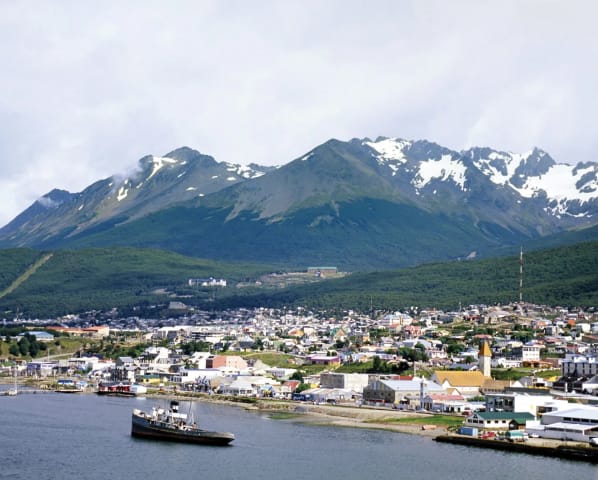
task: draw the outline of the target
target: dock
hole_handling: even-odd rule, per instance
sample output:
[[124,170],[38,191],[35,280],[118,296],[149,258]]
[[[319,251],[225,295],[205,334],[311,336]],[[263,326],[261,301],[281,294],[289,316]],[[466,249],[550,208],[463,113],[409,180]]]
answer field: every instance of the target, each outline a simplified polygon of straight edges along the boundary
[[569,460],[583,461],[598,464],[598,448],[577,444],[562,444],[555,446],[544,445],[539,442],[534,443],[526,442],[511,442],[503,440],[479,439],[481,438],[458,435],[441,435],[434,438],[435,441],[475,447],[546,456],[559,458]]

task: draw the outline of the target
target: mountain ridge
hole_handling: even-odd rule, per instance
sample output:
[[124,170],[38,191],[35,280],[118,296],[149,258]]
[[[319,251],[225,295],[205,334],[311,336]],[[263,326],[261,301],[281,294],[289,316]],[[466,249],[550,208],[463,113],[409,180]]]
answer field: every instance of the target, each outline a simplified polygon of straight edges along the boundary
[[486,252],[569,230],[596,226],[598,217],[598,164],[589,162],[575,165],[559,164],[539,147],[520,155],[480,146],[459,152],[428,141],[382,137],[345,140],[331,139],[281,167],[256,168],[220,162],[185,146],[160,157],[146,156],[139,161],[139,172],[131,178],[100,180],[76,195],[55,189],[0,230],[0,247],[28,246],[50,248],[126,245],[167,249],[194,256],[243,261],[298,262],[337,262],[361,268],[398,267],[421,262],[465,257],[474,252]]

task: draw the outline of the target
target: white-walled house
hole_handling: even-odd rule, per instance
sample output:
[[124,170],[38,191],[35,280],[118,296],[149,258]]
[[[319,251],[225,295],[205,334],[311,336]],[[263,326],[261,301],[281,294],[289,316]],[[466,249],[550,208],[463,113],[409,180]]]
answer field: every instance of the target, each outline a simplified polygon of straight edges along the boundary
[[223,376],[222,370],[216,369],[191,369],[183,368],[176,375],[172,375],[171,380],[172,382],[181,384],[208,383],[214,378]]
[[207,369],[207,360],[212,354],[209,352],[195,352],[189,357],[188,362],[189,364],[194,365],[199,369]]

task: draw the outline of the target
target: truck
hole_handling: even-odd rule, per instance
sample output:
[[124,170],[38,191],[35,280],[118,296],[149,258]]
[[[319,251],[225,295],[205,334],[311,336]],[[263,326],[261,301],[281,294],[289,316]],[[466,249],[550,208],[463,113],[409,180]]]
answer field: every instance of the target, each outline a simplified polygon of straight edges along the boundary
[[525,442],[528,438],[528,436],[526,432],[519,430],[511,430],[506,432],[506,439],[511,442]]

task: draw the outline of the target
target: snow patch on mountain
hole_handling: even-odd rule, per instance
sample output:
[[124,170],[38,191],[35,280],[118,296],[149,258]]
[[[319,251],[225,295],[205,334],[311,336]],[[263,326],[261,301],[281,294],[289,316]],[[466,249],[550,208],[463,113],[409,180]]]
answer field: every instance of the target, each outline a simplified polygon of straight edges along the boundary
[[595,170],[591,167],[584,169],[579,169],[574,173],[573,171],[575,167],[564,164],[560,164],[553,166],[545,175],[534,177],[528,177],[523,187],[518,190],[521,195],[527,198],[535,197],[539,192],[544,191],[549,199],[559,200],[578,200],[583,203],[597,197],[597,186],[598,188],[595,175],[593,180],[586,182],[580,189],[577,185],[584,175]]
[[[547,154],[541,151],[532,151],[521,154],[492,151],[485,157],[476,161],[474,165],[495,184],[509,187],[516,190],[518,194],[525,198],[533,198],[545,194],[548,200],[557,205],[546,209],[555,215],[564,215],[567,211],[569,202],[576,201],[582,204],[592,200],[598,198],[598,169],[596,165],[580,166],[574,166],[566,164],[552,164],[546,172],[540,175],[526,175],[516,172],[522,170],[535,152],[538,159],[544,158]],[[574,216],[580,216],[579,212]]]
[[250,179],[259,177],[265,174],[265,172],[256,170],[248,166],[225,163],[226,167],[227,167],[227,171],[232,172],[243,178]]
[[363,144],[368,146],[378,152],[377,159],[380,164],[387,164],[389,161],[403,164],[407,162],[407,158],[404,152],[405,149],[409,148],[412,144],[412,142],[397,138],[389,138],[385,139],[380,139],[376,141],[364,141]]
[[502,152],[494,152],[489,154],[487,159],[480,159],[476,165],[483,173],[487,175],[492,182],[498,185],[505,185],[509,184],[519,166],[530,157],[533,151],[530,151],[522,154]]
[[154,175],[166,165],[170,164],[170,165],[179,163],[177,160],[165,157],[160,157],[152,156],[151,161],[153,165],[152,171],[147,180],[151,179]]
[[124,185],[120,187],[117,194],[117,201],[119,201],[119,202],[123,200],[127,197],[128,193],[128,188]]
[[466,174],[468,169],[461,160],[455,160],[451,154],[443,154],[439,160],[431,159],[420,163],[419,170],[412,180],[412,184],[416,189],[421,189],[433,180],[438,179],[442,181],[451,180],[460,187],[461,191],[466,191],[465,183],[467,179]]

